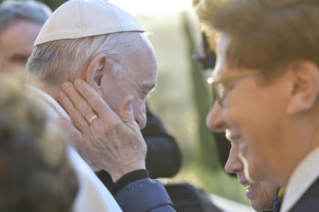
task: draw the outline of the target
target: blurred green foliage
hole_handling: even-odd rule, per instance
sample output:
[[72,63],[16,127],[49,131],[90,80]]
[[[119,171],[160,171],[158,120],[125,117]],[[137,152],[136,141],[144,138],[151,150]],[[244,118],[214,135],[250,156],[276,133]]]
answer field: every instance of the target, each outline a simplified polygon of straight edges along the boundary
[[43,3],[50,7],[52,10],[53,11],[59,7],[61,5],[67,1],[65,0],[36,0]]
[[197,152],[200,162],[204,167],[202,168],[208,168],[216,172],[221,170],[221,166],[218,160],[216,151],[215,144],[212,134],[205,124],[206,117],[210,109],[212,104],[212,100],[206,81],[206,79],[203,73],[203,70],[199,63],[191,58],[192,53],[197,50],[197,46],[190,24],[187,13],[182,13],[182,26],[185,36],[188,48],[189,62],[189,76],[191,80],[192,88],[192,94],[193,102],[198,118],[198,129],[199,143]]

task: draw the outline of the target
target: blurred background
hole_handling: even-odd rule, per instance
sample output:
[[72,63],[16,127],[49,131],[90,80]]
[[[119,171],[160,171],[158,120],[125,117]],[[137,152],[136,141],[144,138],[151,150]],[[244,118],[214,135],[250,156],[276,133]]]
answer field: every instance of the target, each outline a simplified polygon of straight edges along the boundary
[[[163,182],[189,182],[201,188],[207,192],[216,194],[245,204],[249,203],[245,195],[245,188],[239,184],[237,178],[234,178],[225,173],[219,162],[212,134],[207,128],[205,124],[205,118],[212,105],[212,94],[206,80],[211,74],[211,70],[203,70],[200,64],[192,59],[192,54],[199,46],[201,42],[201,36],[199,24],[192,8],[192,0],[111,0],[109,1],[124,8],[132,13],[147,32],[157,54],[158,62],[158,80],[156,88],[150,95],[148,99],[151,110],[159,116],[167,129],[177,140],[183,153],[183,166],[181,171],[173,179],[167,180],[163,180]],[[66,1],[63,0],[41,0],[46,4],[54,10]]]

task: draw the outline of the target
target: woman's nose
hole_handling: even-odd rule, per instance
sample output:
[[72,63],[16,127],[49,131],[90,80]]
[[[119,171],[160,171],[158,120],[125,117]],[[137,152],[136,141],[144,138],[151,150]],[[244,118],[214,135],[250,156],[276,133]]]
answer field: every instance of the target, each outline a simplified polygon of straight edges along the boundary
[[230,151],[229,157],[226,164],[225,165],[225,171],[229,173],[238,173],[243,171],[244,170],[244,166],[238,155],[238,149],[237,144],[234,144],[233,142],[233,144]]

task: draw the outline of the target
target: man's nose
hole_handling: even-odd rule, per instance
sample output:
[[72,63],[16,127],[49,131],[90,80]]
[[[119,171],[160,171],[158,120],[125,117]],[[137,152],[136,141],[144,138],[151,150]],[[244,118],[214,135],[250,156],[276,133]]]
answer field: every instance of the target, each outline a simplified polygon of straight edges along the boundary
[[216,132],[223,132],[225,131],[227,126],[222,115],[222,108],[218,102],[215,102],[213,106],[207,116],[206,120],[206,124],[208,128]]
[[142,129],[146,126],[147,119],[146,121],[147,117],[146,119],[146,114],[145,107],[140,114],[138,116],[136,120],[136,121],[138,124],[141,130]]

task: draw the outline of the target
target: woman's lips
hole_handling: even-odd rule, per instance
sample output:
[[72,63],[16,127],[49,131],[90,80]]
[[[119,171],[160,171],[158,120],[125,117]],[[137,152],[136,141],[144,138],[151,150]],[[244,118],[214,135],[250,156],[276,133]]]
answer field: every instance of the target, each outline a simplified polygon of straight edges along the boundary
[[247,188],[246,193],[246,197],[251,200],[255,198],[255,194],[256,188],[257,190],[259,185],[258,183],[256,184],[250,184]]
[[254,193],[257,188],[259,184],[257,183],[251,183],[246,180],[242,180],[244,181],[240,181],[240,182],[243,186],[247,188],[246,193],[246,197],[249,199],[253,199],[254,197]]

